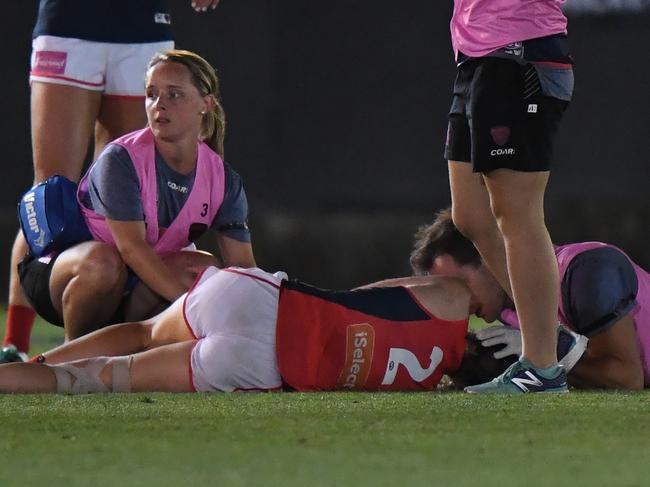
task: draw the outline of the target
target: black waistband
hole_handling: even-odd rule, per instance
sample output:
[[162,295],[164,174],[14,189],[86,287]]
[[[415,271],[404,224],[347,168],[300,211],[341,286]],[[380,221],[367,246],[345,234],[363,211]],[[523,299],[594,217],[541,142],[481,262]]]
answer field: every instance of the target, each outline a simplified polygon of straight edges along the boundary
[[[565,64],[574,64],[573,60],[569,53],[569,46],[567,34],[553,34],[555,35],[546,36],[513,43],[496,50],[483,57],[494,57],[514,60],[521,63],[532,62],[555,62]],[[459,52],[457,64],[459,65],[472,59],[476,59]]]

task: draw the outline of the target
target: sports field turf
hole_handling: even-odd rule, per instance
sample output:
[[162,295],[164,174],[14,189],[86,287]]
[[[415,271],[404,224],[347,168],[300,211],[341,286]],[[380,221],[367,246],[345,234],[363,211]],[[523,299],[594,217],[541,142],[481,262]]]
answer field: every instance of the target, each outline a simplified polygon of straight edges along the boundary
[[[528,486],[641,486],[650,485],[650,394],[575,393],[559,396],[486,397],[456,393],[402,394],[333,393],[295,394],[272,394],[194,395],[147,394],[70,396],[0,396],[0,486],[75,486],[142,485],[163,486],[198,485],[249,486]],[[49,343],[43,332],[52,330],[40,325],[35,329],[36,344]]]

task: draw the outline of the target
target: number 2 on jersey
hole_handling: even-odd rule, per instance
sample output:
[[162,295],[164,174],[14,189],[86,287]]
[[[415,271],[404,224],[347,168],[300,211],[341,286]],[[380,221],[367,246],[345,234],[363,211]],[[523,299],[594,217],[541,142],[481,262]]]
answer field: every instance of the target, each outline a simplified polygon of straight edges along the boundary
[[412,379],[417,382],[422,382],[432,375],[436,368],[441,363],[443,356],[443,351],[438,347],[433,347],[430,356],[430,364],[426,369],[422,367],[417,357],[409,350],[401,348],[391,348],[389,352],[388,362],[383,380],[381,385],[390,385],[394,382],[400,364],[404,366]]

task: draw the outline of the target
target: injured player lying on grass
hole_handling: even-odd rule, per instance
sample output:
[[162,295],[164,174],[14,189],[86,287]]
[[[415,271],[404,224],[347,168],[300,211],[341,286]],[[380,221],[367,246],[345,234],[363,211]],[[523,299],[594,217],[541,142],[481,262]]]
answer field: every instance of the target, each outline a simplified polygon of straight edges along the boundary
[[272,274],[256,269],[209,267],[197,280],[193,287],[159,315],[146,321],[113,325],[67,343],[26,363],[0,365],[0,391],[22,393],[140,392],[148,391],[183,392],[298,390],[303,391],[350,390],[382,391],[435,390],[444,375],[451,376],[456,388],[482,382],[503,371],[514,359],[497,360],[492,355],[495,349],[483,347],[468,331],[468,317],[471,311],[469,290],[460,280],[446,277],[412,277],[386,281],[350,291],[326,291],[295,281],[286,280],[281,273]]

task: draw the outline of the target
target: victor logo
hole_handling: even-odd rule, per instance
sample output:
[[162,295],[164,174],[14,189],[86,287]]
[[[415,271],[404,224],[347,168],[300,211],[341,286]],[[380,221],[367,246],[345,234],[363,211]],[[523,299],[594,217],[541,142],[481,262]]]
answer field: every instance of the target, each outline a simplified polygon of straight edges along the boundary
[[363,388],[368,378],[373,357],[375,336],[374,328],[368,323],[349,325],[346,330],[346,360],[337,383],[337,387],[348,389],[358,389]]
[[34,192],[28,192],[23,198],[24,205],[25,211],[27,217],[28,225],[31,231],[35,233],[39,233],[40,231],[37,220],[36,216],[36,212],[34,206]]

